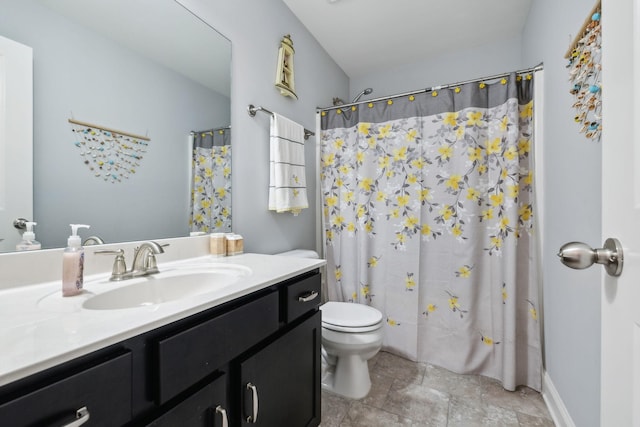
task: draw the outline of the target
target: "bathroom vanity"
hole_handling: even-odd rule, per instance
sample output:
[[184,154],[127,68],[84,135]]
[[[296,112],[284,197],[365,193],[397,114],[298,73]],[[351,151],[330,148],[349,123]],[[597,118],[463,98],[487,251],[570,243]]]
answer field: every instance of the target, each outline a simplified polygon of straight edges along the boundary
[[[56,290],[29,309],[43,312],[26,324],[8,328],[15,330],[0,333],[2,352],[14,352],[13,356],[0,355],[0,425],[15,426],[214,426],[218,427],[255,425],[279,427],[316,426],[320,424],[320,351],[321,347],[320,288],[319,260],[306,260],[264,255],[247,254],[232,258],[232,262],[251,269],[251,273],[224,289],[150,307],[103,310],[86,310],[82,298],[68,304],[66,299],[47,305],[42,302],[56,297]],[[13,298],[16,304],[26,301],[25,292],[40,295],[52,285],[26,287],[14,292],[0,291],[0,298]],[[30,349],[12,348],[11,343],[34,346]],[[101,295],[100,286],[97,291],[88,295],[86,301]],[[7,320],[1,309],[9,306],[0,302],[0,321]],[[66,342],[51,344],[55,339],[62,339]],[[14,336],[21,328],[23,336]]]

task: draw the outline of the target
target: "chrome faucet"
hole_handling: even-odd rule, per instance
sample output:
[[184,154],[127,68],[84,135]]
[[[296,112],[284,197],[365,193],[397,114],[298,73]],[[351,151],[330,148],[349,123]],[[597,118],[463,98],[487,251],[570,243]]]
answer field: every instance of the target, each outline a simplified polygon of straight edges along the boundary
[[89,236],[82,244],[82,246],[95,245],[101,245],[105,243],[103,239],[98,236]]
[[136,276],[154,274],[159,272],[155,256],[157,254],[165,253],[162,246],[153,241],[149,241],[143,243],[134,250],[134,257],[131,272],[132,276]]
[[155,256],[157,254],[164,253],[163,247],[169,244],[161,245],[153,241],[148,241],[143,243],[138,247],[134,249],[134,256],[131,270],[127,270],[124,255],[124,251],[120,249],[114,251],[112,250],[96,251],[95,254],[107,254],[116,255],[110,279],[112,281],[119,281],[146,275],[155,274],[159,272]]

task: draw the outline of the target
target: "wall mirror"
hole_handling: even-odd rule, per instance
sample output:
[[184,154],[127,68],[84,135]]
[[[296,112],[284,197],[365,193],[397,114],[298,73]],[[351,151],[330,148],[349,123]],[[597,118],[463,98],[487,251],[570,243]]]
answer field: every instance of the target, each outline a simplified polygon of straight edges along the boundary
[[[227,132],[225,140],[229,144],[231,42],[175,0],[0,0],[0,35],[31,47],[33,51],[33,218],[38,224],[35,228],[36,238],[46,248],[63,247],[70,232],[69,223],[90,223],[91,229],[82,231],[83,239],[91,235],[99,236],[107,243],[126,241],[186,236],[192,231],[190,224],[191,215],[192,149],[195,134]],[[99,139],[91,152],[79,144],[78,130],[68,119],[80,121],[147,137],[149,141],[126,174],[118,174],[116,179],[105,173],[108,161],[103,162],[103,171],[96,167],[94,155],[100,156]],[[16,229],[15,236],[0,243],[0,251],[12,251],[20,234]]]

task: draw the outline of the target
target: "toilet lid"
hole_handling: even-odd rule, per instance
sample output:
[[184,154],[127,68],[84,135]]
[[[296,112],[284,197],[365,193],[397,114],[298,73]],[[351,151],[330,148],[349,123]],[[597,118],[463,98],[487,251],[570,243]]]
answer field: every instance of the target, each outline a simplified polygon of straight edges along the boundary
[[379,324],[382,320],[382,313],[378,310],[372,307],[361,304],[341,302],[335,302],[331,301],[324,304],[320,307],[322,312],[322,322],[326,324],[349,328],[361,328]]

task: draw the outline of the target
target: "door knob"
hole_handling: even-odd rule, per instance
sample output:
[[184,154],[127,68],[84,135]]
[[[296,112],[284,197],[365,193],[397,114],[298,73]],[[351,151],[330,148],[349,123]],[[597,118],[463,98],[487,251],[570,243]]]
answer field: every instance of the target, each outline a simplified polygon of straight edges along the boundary
[[615,277],[620,276],[623,266],[623,249],[618,239],[612,238],[608,238],[604,243],[603,248],[593,249],[585,243],[579,242],[570,242],[563,245],[560,249],[558,253],[562,263],[570,268],[579,269],[584,269],[589,267],[595,263],[604,265],[606,272],[610,275]]

